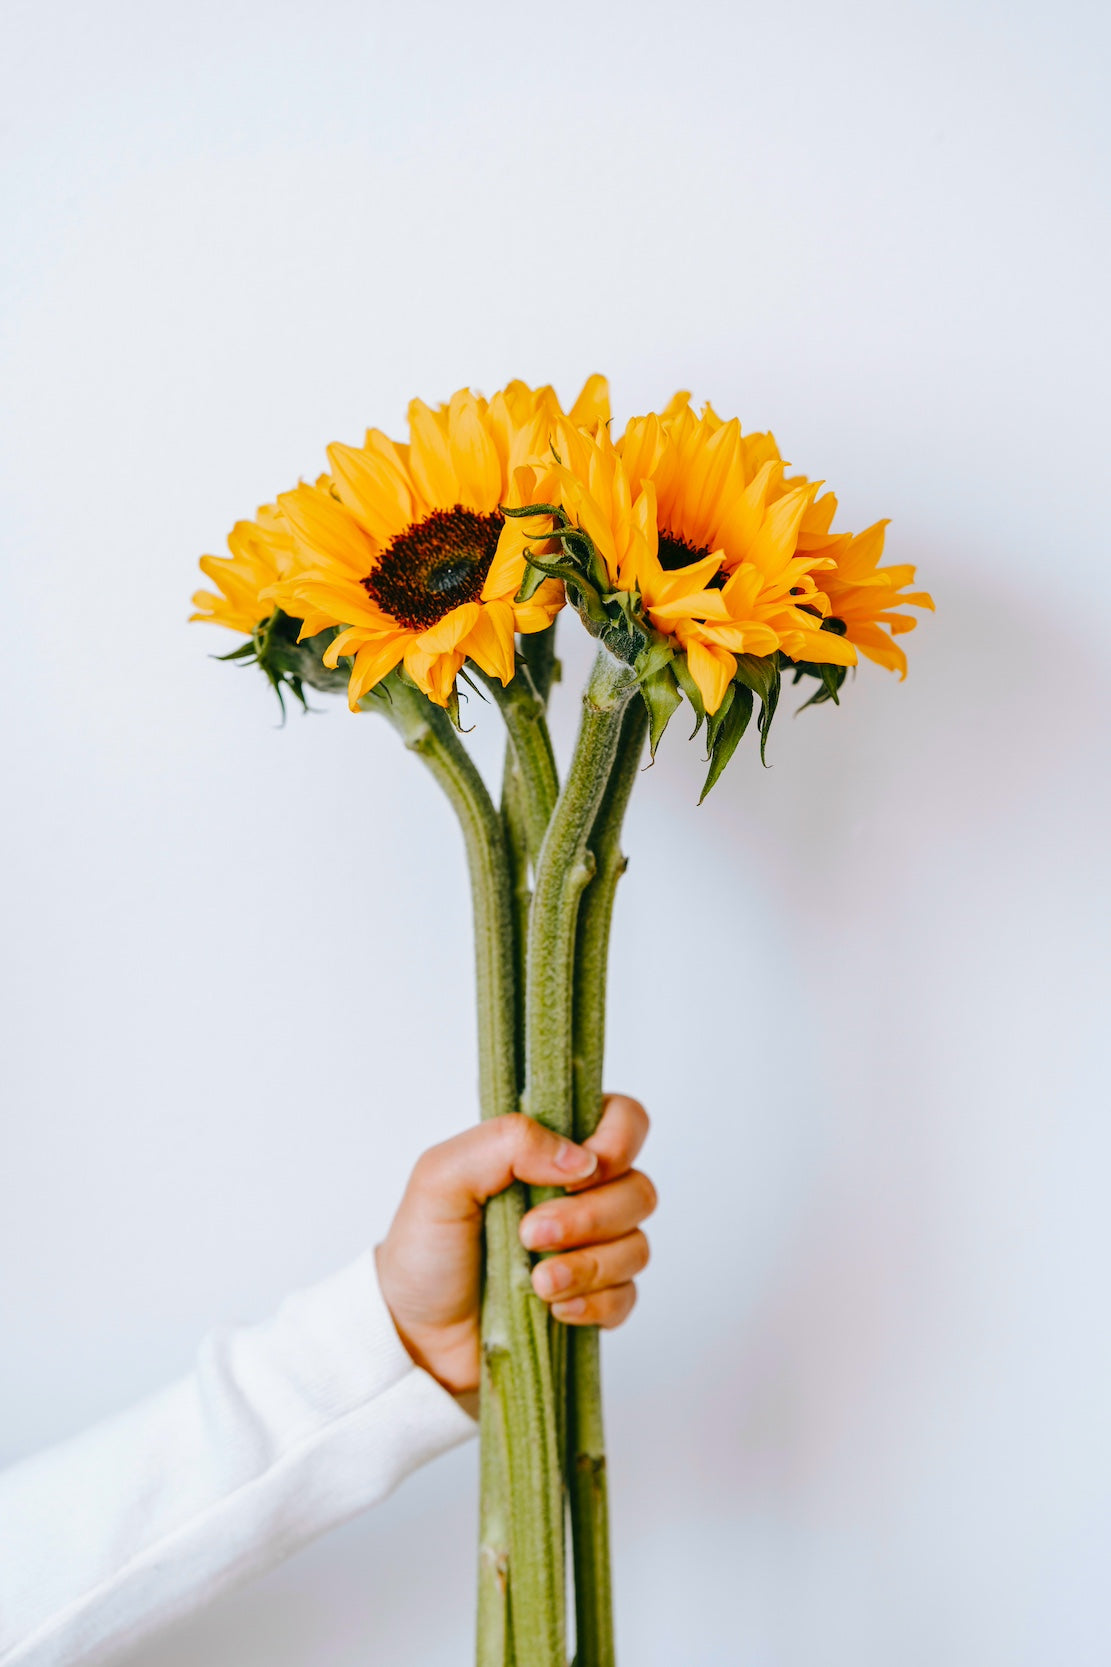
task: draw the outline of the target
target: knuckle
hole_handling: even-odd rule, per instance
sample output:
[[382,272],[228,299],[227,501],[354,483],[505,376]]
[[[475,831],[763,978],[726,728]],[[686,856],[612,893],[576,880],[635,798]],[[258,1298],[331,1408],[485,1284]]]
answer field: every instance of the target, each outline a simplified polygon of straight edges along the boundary
[[649,1263],[651,1254],[649,1242],[645,1234],[638,1230],[634,1237],[633,1255],[634,1271],[639,1272],[643,1271]]
[[655,1186],[648,1176],[641,1171],[633,1171],[633,1178],[637,1186],[639,1201],[645,1218],[655,1212],[658,1202],[658,1195]]
[[588,1241],[596,1238],[599,1231],[599,1214],[596,1205],[587,1201],[588,1195],[584,1195],[575,1202],[574,1208],[567,1210],[566,1229],[571,1237],[580,1241]]
[[444,1162],[444,1143],[439,1143],[426,1149],[418,1158],[412,1169],[412,1179],[418,1186],[425,1187],[434,1182],[440,1173]]
[[598,1323],[605,1329],[611,1329],[620,1325],[629,1315],[636,1303],[636,1286],[630,1282],[606,1293],[606,1300],[600,1304],[602,1312]]
[[533,1137],[533,1130],[537,1127],[527,1116],[519,1112],[505,1114],[500,1120],[504,1140],[511,1153],[517,1156],[527,1148]]
[[639,1126],[645,1136],[650,1128],[650,1117],[645,1107],[639,1100],[629,1099],[628,1103],[634,1120]]

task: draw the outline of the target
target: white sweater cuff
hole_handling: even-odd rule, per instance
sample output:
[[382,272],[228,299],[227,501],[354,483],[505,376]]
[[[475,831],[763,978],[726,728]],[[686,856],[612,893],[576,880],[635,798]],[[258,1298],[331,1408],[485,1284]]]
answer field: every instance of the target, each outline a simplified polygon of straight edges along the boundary
[[380,1293],[372,1251],[345,1269],[289,1299],[262,1325],[216,1333],[202,1346],[195,1373],[145,1403],[0,1476],[0,1539],[7,1548],[0,1573],[0,1662],[5,1667],[57,1667],[98,1662],[242,1578],[269,1567],[317,1535],[383,1498],[412,1470],[472,1435],[476,1424],[456,1400],[410,1361]]

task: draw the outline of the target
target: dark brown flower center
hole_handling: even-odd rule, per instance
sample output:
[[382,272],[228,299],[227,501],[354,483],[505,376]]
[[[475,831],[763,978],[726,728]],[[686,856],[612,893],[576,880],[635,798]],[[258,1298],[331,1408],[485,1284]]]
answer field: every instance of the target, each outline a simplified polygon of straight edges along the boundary
[[415,631],[427,630],[460,604],[479,600],[502,531],[503,519],[498,513],[481,514],[457,504],[451,509],[437,509],[393,538],[381,555],[375,569],[361,581],[370,598],[402,626]]
[[[658,537],[658,558],[664,571],[678,571],[699,562],[711,553],[708,546],[696,546],[690,541],[661,528]],[[719,571],[708,582],[706,588],[720,589],[724,585],[725,575]]]

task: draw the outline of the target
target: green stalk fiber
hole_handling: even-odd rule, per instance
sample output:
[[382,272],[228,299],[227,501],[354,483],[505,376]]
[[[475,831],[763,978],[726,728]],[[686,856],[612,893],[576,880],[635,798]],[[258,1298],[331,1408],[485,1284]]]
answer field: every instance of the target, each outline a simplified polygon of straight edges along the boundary
[[[562,1486],[555,1435],[557,1423],[547,1336],[547,1312],[531,1289],[530,1262],[517,1233],[526,1203],[524,1188],[517,1183],[491,1200],[486,1212],[487,1248],[482,1317],[487,1487],[482,1492],[477,1658],[480,1667],[566,1667],[562,1540]],[[483,1118],[515,1111],[518,1107],[513,906],[503,823],[476,768],[443,711],[399,678],[392,678],[375,704],[429,768],[452,802],[463,832],[473,893],[479,1026],[480,1101]]]
[[[589,838],[596,872],[581,900],[576,941],[573,1026],[574,1138],[581,1143],[595,1131],[601,1112],[609,935],[616,887],[627,865],[620,846],[622,824],[643,751],[649,712],[638,697],[625,710],[616,759]],[[607,1483],[598,1328],[571,1327],[567,1339],[567,1482],[572,1528],[577,1649],[574,1667],[615,1667]]]

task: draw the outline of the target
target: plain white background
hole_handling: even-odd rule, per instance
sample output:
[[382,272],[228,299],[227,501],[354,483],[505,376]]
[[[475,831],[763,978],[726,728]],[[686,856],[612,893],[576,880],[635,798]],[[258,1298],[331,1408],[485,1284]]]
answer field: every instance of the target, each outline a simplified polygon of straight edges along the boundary
[[[322,467],[325,442],[401,425],[406,401],[521,376],[574,393],[587,372],[607,371],[621,418],[687,387],[751,427],[773,426],[787,457],[839,489],[845,527],[891,515],[891,559],[915,561],[940,610],[911,639],[907,683],[866,666],[842,707],[779,719],[766,772],[749,747],[705,808],[695,810],[701,759],[677,722],[633,806],[613,962],[609,1080],[649,1101],[661,1205],[636,1322],[606,1346],[622,1660],[632,1667],[1102,1667],[1111,1651],[1111,1336],[1108,1323],[1107,794],[1107,17],[1096,4],[558,4],[70,4],[9,4],[4,48],[3,881],[2,1445],[10,1458],[71,1432],[183,1370],[208,1326],[263,1314],[288,1287],[331,1271],[381,1232],[415,1154],[473,1117],[472,981],[463,864],[447,809],[386,727],[336,707],[281,728],[259,677],[208,659],[234,640],[184,621],[198,557],[259,503]],[[148,1667],[456,1665],[470,1650],[475,1451],[413,1479],[393,1501],[143,1651]],[[569,618],[556,726],[566,746],[585,653]],[[480,715],[474,745],[496,773],[496,725]]]

